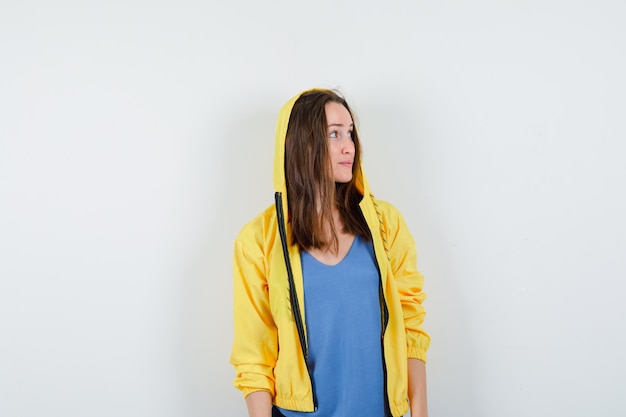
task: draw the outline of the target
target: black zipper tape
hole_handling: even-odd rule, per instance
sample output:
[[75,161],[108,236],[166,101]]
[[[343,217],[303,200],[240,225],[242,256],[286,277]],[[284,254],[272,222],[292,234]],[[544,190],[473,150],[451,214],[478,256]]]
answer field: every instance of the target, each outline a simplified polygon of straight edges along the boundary
[[289,254],[285,225],[284,214],[282,204],[282,194],[279,192],[275,192],[275,202],[279,233],[281,240],[284,258],[287,271],[291,306],[305,362],[312,388],[314,406],[317,410],[317,401],[313,387],[310,369],[309,370],[308,350],[301,312],[297,296]]

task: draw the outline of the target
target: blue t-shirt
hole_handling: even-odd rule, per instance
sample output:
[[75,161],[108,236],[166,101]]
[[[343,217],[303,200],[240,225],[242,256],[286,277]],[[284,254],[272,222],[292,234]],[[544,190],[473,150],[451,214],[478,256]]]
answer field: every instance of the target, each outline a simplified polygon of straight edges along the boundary
[[304,281],[305,309],[309,355],[309,365],[318,408],[313,414],[280,409],[286,417],[346,417],[350,416],[369,417],[381,417],[385,415],[383,364],[381,342],[381,318],[379,294],[379,279],[372,244],[357,236],[345,258],[337,265],[331,266],[321,263],[307,252],[301,254]]

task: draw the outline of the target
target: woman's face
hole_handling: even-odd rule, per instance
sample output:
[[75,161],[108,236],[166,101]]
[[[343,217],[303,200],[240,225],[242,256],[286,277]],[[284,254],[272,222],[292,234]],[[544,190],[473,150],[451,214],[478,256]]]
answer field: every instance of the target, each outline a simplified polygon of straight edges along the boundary
[[325,106],[325,110],[328,127],[328,138],[329,154],[333,173],[334,181],[338,183],[346,183],[352,181],[352,171],[355,153],[355,146],[352,138],[353,124],[353,120],[348,111],[342,104],[334,102],[328,102]]

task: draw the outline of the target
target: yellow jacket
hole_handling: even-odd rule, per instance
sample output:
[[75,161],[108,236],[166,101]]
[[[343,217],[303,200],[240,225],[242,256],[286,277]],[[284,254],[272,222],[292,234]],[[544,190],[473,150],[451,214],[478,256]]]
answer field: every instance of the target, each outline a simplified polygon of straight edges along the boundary
[[[234,365],[236,373],[234,384],[245,396],[254,391],[265,390],[271,394],[274,404],[282,408],[308,412],[315,411],[314,394],[305,356],[307,348],[302,271],[299,248],[289,244],[283,247],[283,241],[290,242],[290,227],[282,213],[287,213],[286,186],[284,171],[284,142],[291,109],[299,94],[284,105],[279,114],[276,135],[274,178],[276,204],[269,207],[244,227],[239,234],[234,244],[234,340],[230,362]],[[375,199],[371,193],[363,171],[356,174],[363,196],[360,206],[371,232],[381,280],[381,318],[384,330],[383,345],[386,374],[387,400],[393,416],[400,416],[408,412],[407,373],[407,358],[415,358],[425,361],[430,339],[422,328],[425,312],[422,304],[426,294],[422,291],[423,277],[416,268],[417,256],[414,241],[400,213],[388,203]],[[290,272],[287,265],[286,256],[289,260]],[[292,294],[297,301],[292,304]]]

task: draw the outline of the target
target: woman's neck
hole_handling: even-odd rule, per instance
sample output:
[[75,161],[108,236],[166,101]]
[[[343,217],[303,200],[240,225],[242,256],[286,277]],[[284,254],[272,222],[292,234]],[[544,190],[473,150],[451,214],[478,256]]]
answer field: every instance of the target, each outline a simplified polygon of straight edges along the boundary
[[324,248],[312,248],[307,251],[319,261],[327,265],[336,265],[345,257],[353,243],[355,235],[344,230],[342,218],[339,209],[335,206],[333,206],[332,211],[333,222],[337,239],[335,242],[332,235],[332,228],[327,224],[325,228],[327,237],[330,242],[330,244]]

